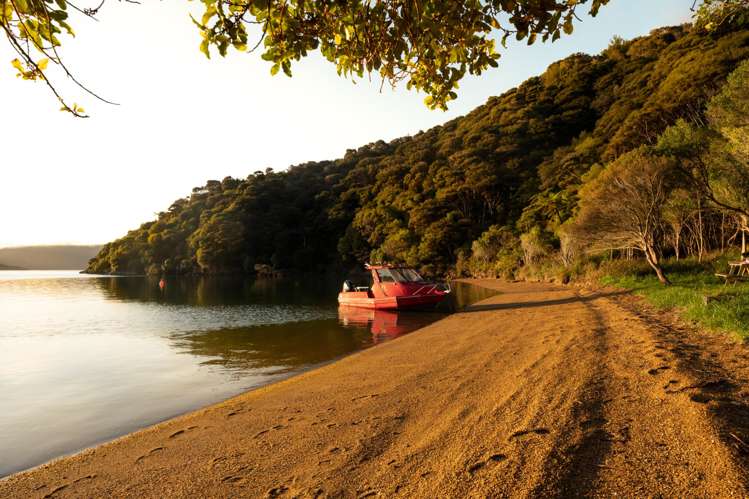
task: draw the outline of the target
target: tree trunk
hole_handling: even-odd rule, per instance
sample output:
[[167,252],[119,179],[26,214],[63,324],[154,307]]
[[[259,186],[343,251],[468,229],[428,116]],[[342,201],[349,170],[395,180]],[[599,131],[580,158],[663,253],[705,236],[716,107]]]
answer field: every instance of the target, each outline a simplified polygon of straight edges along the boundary
[[704,233],[702,217],[701,201],[698,197],[698,229],[699,233],[698,252],[698,262],[702,262],[703,255],[704,251],[704,246],[703,231]]
[[645,252],[646,260],[656,273],[658,279],[663,285],[667,286],[671,285],[671,283],[665,274],[662,268],[659,263],[659,259],[657,254],[653,248],[649,246],[646,246],[644,252]]

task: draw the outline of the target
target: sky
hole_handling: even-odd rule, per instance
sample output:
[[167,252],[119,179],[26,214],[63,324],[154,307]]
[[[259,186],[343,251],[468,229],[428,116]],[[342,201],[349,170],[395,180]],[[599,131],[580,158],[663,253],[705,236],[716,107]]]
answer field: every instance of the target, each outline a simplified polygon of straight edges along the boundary
[[149,220],[208,179],[221,179],[228,175],[241,178],[268,167],[280,170],[301,162],[339,158],[350,148],[413,134],[462,115],[529,78],[542,73],[550,63],[577,52],[599,53],[616,34],[626,39],[646,34],[655,27],[688,22],[692,0],[611,0],[595,19],[583,17],[573,33],[552,44],[510,44],[502,53],[499,68],[462,80],[458,101],[453,101],[448,112],[429,110],[423,103],[424,95],[402,88],[381,90],[378,78],[359,80],[355,84],[338,76],[333,66],[316,53],[292,67],[294,77],[269,74],[270,65],[256,53],[231,53],[228,57],[207,59],[198,51],[199,35],[187,14],[198,2],[145,0],[141,5],[109,1],[98,17],[100,22],[76,19],[76,39],[65,38],[63,56],[80,81],[120,106],[103,105],[63,82],[62,93],[85,108],[91,118],[81,120],[59,111],[59,105],[41,83],[18,80],[9,62],[15,56],[4,41],[0,41],[0,141],[0,247],[46,244],[93,244],[111,241]]

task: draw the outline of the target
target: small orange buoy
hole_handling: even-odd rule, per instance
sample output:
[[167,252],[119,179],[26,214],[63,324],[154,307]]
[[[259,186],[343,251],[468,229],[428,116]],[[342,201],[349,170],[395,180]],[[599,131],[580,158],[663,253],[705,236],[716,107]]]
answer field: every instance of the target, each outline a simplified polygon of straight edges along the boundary
[[158,284],[160,289],[163,290],[165,288],[166,284],[165,280],[162,277],[159,282]]

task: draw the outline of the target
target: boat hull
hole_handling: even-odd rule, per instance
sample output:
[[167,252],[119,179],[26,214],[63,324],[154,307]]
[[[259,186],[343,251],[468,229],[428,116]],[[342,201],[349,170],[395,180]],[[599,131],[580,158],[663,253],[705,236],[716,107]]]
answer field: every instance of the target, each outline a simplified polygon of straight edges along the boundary
[[346,306],[381,310],[401,310],[433,307],[444,300],[448,293],[444,293],[423,295],[399,296],[376,298],[372,297],[366,292],[340,292],[338,299],[339,303]]

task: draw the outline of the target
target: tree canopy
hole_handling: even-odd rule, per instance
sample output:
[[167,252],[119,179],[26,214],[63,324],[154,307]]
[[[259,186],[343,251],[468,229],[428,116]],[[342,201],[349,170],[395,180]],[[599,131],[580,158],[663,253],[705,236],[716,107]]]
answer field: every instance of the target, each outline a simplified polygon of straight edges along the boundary
[[[387,142],[379,141],[347,152],[341,159],[296,165],[283,172],[258,171],[243,179],[212,180],[121,239],[108,244],[90,264],[91,272],[250,272],[257,263],[285,269],[309,269],[329,265],[358,265],[367,260],[407,263],[431,274],[453,272],[488,273],[557,257],[568,263],[574,261],[577,242],[567,229],[581,207],[582,186],[623,155],[646,144],[683,168],[703,157],[715,182],[738,170],[729,166],[742,159],[741,142],[729,138],[744,131],[745,123],[736,120],[747,100],[743,61],[749,57],[749,31],[740,27],[708,33],[690,26],[655,29],[650,35],[627,41],[616,39],[599,56],[576,54],[551,65],[546,72],[495,98],[466,115],[416,135]],[[699,136],[707,135],[713,151],[720,146],[724,176],[708,149],[692,148],[688,156],[678,159],[676,149],[661,148],[661,137],[681,121],[700,129]],[[673,215],[663,219],[675,227],[694,227],[694,214],[707,218],[704,201],[701,210],[673,201]],[[706,199],[699,189],[688,184],[687,200]],[[711,184],[722,200],[721,182]]]
[[[479,75],[498,64],[497,42],[504,46],[509,37],[532,44],[538,40],[554,42],[564,34],[571,34],[582,9],[594,17],[610,0],[235,0],[202,0],[202,15],[192,20],[201,34],[200,49],[209,58],[212,48],[223,56],[230,50],[262,52],[262,58],[269,61],[271,74],[282,72],[291,77],[292,64],[316,50],[335,66],[340,76],[355,78],[374,73],[392,85],[405,80],[407,88],[426,93],[425,103],[431,108],[446,109],[448,102],[456,98],[459,82],[466,74]],[[89,7],[67,0],[1,0],[0,25],[17,57],[11,62],[19,78],[43,81],[60,102],[63,110],[84,118],[85,110],[77,104],[71,104],[57,91],[51,71],[54,66],[97,99],[108,102],[78,82],[57,51],[65,35],[74,36],[74,25],[86,17],[95,18],[108,0],[96,0]],[[700,29],[716,32],[749,21],[749,0],[694,0],[695,22]],[[123,0],[137,5],[139,0]]]
[[[480,74],[489,67],[496,67],[500,55],[497,51],[496,40],[503,44],[509,36],[531,44],[538,40],[557,40],[563,33],[571,34],[581,8],[595,16],[607,0],[343,0],[202,0],[204,10],[201,17],[193,20],[201,33],[200,49],[209,57],[213,47],[222,56],[231,48],[241,51],[260,49],[273,74],[281,71],[290,76],[292,63],[317,50],[336,67],[339,74],[348,77],[361,77],[366,73],[376,72],[387,82],[394,84],[405,79],[407,87],[426,92],[426,104],[433,108],[446,108],[447,103],[455,97],[459,81],[467,74]],[[83,117],[84,110],[76,105],[68,105],[57,92],[46,69],[50,62],[61,67],[68,76],[73,76],[57,53],[63,34],[74,35],[71,13],[94,17],[107,1],[98,1],[96,6],[85,8],[67,0],[3,0],[0,24],[18,57],[12,62],[21,78],[44,80],[61,101],[63,109]]]
[[587,182],[580,192],[580,210],[575,220],[577,238],[594,249],[619,249],[636,248],[643,252],[649,265],[654,269],[662,283],[670,284],[660,265],[659,231],[663,229],[666,204],[678,179],[672,162],[665,157],[652,154],[646,147],[642,146],[621,156],[593,179]]

